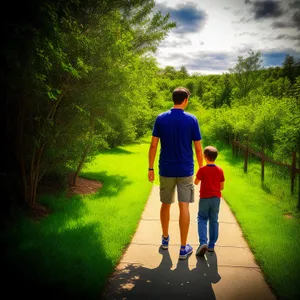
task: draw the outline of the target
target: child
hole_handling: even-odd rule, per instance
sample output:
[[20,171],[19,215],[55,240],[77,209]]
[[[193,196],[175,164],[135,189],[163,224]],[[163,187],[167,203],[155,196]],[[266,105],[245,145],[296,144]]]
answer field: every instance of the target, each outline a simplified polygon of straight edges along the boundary
[[[218,217],[220,205],[221,191],[224,187],[224,182],[225,180],[223,171],[220,167],[215,165],[214,162],[218,155],[217,149],[211,146],[209,146],[204,149],[204,158],[206,162],[206,165],[201,167],[198,171],[195,178],[194,183],[196,186],[201,180],[200,191],[200,197],[198,213],[198,232],[200,244],[195,254],[202,257],[207,251],[212,252],[214,251],[215,244],[218,238],[219,225],[218,221]],[[207,222],[209,219],[209,241],[207,245]]]

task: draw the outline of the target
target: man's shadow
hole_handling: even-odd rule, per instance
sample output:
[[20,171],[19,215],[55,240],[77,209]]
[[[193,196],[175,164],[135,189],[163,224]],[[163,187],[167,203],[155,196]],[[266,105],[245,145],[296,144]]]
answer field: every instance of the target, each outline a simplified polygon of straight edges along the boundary
[[158,267],[153,269],[149,269],[142,266],[129,265],[117,275],[117,277],[104,299],[173,299],[198,299],[203,297],[203,299],[216,299],[212,285],[220,281],[221,277],[218,273],[217,256],[215,253],[207,253],[205,257],[197,257],[197,265],[192,269],[189,268],[189,259],[177,261],[176,269],[172,270],[172,261],[168,250],[159,249],[159,253],[162,255],[162,259]]

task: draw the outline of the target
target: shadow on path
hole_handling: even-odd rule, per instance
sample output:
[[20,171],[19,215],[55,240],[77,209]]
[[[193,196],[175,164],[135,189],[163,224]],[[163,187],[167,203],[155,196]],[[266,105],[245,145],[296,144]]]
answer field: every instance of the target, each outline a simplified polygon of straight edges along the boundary
[[130,264],[115,274],[113,285],[111,285],[104,299],[181,299],[216,299],[212,285],[220,281],[222,277],[218,274],[217,257],[215,253],[207,253],[206,257],[198,257],[196,267],[194,266],[190,269],[188,263],[189,260],[178,260],[176,268],[172,271],[172,261],[168,251],[159,249],[159,253],[163,256],[161,262],[157,268],[153,269],[146,268],[140,265],[136,265]]

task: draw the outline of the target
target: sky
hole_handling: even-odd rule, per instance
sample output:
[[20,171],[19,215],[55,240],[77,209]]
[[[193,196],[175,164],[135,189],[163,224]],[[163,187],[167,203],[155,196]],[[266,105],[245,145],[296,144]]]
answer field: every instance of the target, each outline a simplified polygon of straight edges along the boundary
[[228,73],[230,68],[235,66],[239,56],[246,57],[249,50],[262,53],[263,67],[281,66],[287,54],[294,56],[296,60],[300,59],[300,0],[259,0],[255,1],[247,0],[191,0],[187,1],[177,0],[156,0],[155,11],[159,10],[164,15],[169,13],[171,21],[175,21],[177,25],[160,44],[154,55],[160,67],[172,66],[179,70],[181,66],[185,66],[189,74],[217,74]]

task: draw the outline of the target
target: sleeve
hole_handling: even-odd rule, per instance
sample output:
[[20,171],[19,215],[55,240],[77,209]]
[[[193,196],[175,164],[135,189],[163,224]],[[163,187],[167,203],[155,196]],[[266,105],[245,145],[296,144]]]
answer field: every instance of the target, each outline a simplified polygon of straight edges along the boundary
[[159,137],[160,139],[159,121],[159,117],[157,117],[155,122],[154,125],[152,133],[152,136]]
[[203,172],[201,167],[197,172],[196,174],[197,180],[198,178],[201,182],[202,179],[202,176]]
[[200,129],[197,118],[194,118],[194,125],[193,123],[194,127],[193,125],[192,140],[194,141],[198,141],[202,139],[202,138],[201,134]]

